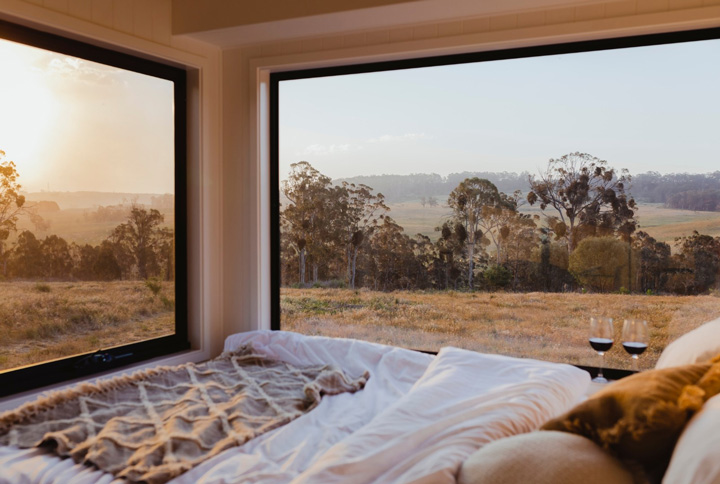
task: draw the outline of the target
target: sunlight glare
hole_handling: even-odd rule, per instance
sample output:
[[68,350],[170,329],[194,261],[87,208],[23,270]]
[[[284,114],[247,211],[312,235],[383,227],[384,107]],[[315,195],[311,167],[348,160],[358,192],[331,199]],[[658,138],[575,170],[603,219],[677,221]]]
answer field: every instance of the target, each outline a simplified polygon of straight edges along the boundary
[[[2,114],[0,118],[0,149],[6,152],[6,159],[14,161],[20,173],[40,173],[43,160],[39,159],[45,140],[49,139],[50,129],[59,114],[59,103],[43,79],[44,73],[32,65],[39,57],[38,50],[8,41],[0,40],[0,55],[4,71],[13,75],[0,75],[0,107]],[[24,176],[19,181],[24,185]]]

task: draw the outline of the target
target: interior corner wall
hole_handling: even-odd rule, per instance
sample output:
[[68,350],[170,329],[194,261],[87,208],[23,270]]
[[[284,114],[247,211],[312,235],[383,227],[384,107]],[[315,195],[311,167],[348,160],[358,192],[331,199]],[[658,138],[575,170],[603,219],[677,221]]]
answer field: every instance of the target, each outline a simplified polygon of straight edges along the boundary
[[259,178],[260,163],[253,163],[253,129],[250,104],[252,82],[246,53],[242,48],[223,51],[222,85],[222,101],[223,190],[224,196],[223,219],[223,286],[226,292],[224,300],[224,335],[264,328],[262,321],[261,300],[265,278],[262,273],[260,260],[262,221],[259,214],[261,194]]
[[267,293],[269,289],[269,257],[267,207],[268,187],[264,186],[268,165],[266,153],[269,126],[263,116],[266,103],[263,81],[270,72],[356,63],[478,51],[713,27],[720,27],[720,0],[691,0],[687,2],[628,0],[617,0],[598,4],[522,12],[492,17],[470,18],[433,24],[401,25],[395,28],[353,32],[233,48],[223,50],[223,130],[225,211],[223,220],[224,238],[225,335],[240,331],[269,328],[269,311]]

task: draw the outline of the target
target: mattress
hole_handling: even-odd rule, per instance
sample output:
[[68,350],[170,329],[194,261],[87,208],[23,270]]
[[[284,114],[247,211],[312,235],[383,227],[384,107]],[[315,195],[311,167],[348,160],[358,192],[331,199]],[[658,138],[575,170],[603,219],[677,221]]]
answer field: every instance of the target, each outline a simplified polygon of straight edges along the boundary
[[[478,353],[451,347],[443,348],[436,356],[391,346],[348,339],[307,336],[289,332],[258,331],[232,335],[225,341],[225,349],[230,351],[250,342],[258,353],[299,366],[325,364],[337,365],[353,378],[369,371],[370,378],[363,391],[324,397],[318,407],[288,424],[210,459],[171,481],[175,484],[206,483],[333,483],[396,482],[400,483],[453,482],[461,464],[469,455],[486,443],[510,435],[532,431],[549,419],[566,411],[583,398],[589,384],[589,374],[570,365]],[[42,449],[21,449],[0,446],[0,483],[104,484],[125,482],[98,470],[60,458]]]

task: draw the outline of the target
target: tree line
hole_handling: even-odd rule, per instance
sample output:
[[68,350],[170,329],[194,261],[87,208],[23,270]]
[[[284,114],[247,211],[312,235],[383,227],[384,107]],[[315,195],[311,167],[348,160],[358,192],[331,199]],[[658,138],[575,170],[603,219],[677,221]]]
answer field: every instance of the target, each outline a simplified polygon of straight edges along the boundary
[[[387,203],[395,203],[413,200],[424,200],[433,207],[431,201],[440,194],[450,193],[461,181],[473,177],[490,180],[501,192],[510,193],[519,190],[525,192],[528,187],[527,180],[531,173],[487,172],[470,172],[452,173],[446,176],[434,174],[386,175],[358,176],[339,180],[373,187],[385,195]],[[712,173],[700,174],[674,173],[664,175],[656,172],[643,173],[633,177],[631,189],[636,200],[651,203],[661,203],[670,208],[701,211],[720,211],[720,170]]]
[[125,279],[144,279],[155,277],[173,281],[175,274],[174,245],[174,230],[162,226],[165,217],[155,208],[147,209],[134,203],[126,214],[125,221],[117,225],[99,245],[69,243],[61,237],[51,234],[40,240],[29,230],[20,231],[15,242],[8,248],[9,235],[18,232],[17,221],[22,214],[38,215],[29,211],[18,180],[18,172],[13,162],[4,160],[5,153],[0,150],[0,275],[4,278],[22,279],[81,280],[94,280],[107,281]]
[[[637,175],[633,180],[633,192],[637,199],[652,203],[664,203],[672,207],[672,199],[682,194],[689,194],[693,195],[720,191],[720,170],[711,173],[703,174],[674,173],[670,174],[662,174],[655,172],[650,172]],[[705,210],[701,201],[696,208],[689,208],[695,210]]]
[[[284,284],[366,287],[378,290],[411,289],[445,289],[539,291],[579,290],[697,294],[717,286],[720,255],[720,238],[695,233],[675,240],[676,251],[637,228],[637,206],[629,191],[631,177],[626,170],[615,170],[604,161],[585,153],[571,153],[549,161],[546,169],[537,175],[525,175],[526,191],[503,192],[490,180],[474,176],[463,179],[454,187],[445,203],[450,214],[437,224],[438,240],[419,234],[410,237],[392,217],[383,195],[367,185],[341,181],[338,185],[304,161],[291,165],[291,172],[280,188],[286,200],[281,209],[281,271]],[[523,214],[519,209],[525,204],[538,205],[543,216]]]
[[710,189],[706,190],[691,190],[677,193],[668,197],[665,203],[667,207],[677,209],[699,211],[720,211],[720,189]]
[[337,180],[338,183],[346,182],[361,185],[371,186],[376,190],[384,194],[388,203],[394,203],[425,198],[427,200],[436,197],[440,194],[450,193],[459,183],[466,179],[475,177],[489,180],[500,190],[507,193],[511,193],[526,186],[529,173],[525,172],[520,173],[508,172],[479,172],[464,172],[454,173],[444,176],[435,173],[429,174],[424,173],[405,175],[379,175],[359,176]]

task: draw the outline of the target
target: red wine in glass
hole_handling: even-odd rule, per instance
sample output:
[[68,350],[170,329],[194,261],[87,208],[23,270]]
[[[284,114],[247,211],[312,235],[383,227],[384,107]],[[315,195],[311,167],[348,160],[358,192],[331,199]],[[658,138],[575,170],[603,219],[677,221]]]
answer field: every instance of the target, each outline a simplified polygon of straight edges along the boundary
[[644,352],[648,346],[649,334],[647,322],[643,320],[625,320],[623,326],[622,337],[623,347],[627,353],[631,355],[632,359],[632,371],[638,371],[638,356]]
[[606,352],[612,348],[613,344],[613,340],[609,338],[602,338],[591,337],[589,340],[591,346],[595,351],[600,352]]
[[601,357],[601,363],[599,367],[598,375],[592,381],[606,384],[608,380],[603,376],[604,357],[605,353],[613,346],[614,341],[613,320],[610,318],[592,317],[590,320],[589,342],[591,346]]
[[631,356],[636,355],[640,355],[646,350],[648,345],[646,343],[632,342],[624,342],[623,347],[627,353],[631,355]]

